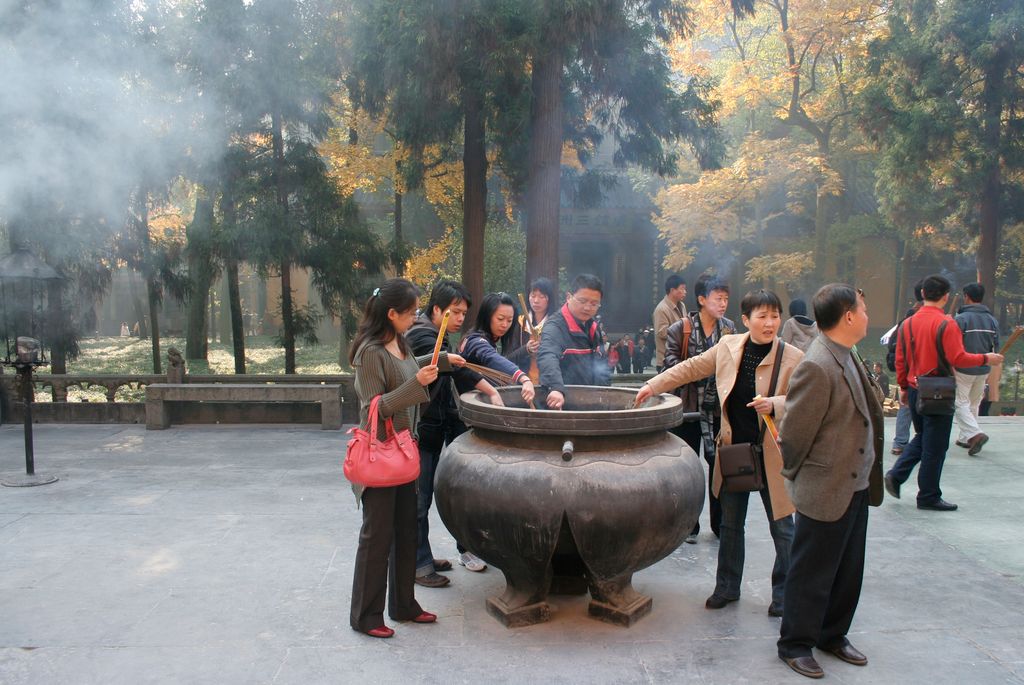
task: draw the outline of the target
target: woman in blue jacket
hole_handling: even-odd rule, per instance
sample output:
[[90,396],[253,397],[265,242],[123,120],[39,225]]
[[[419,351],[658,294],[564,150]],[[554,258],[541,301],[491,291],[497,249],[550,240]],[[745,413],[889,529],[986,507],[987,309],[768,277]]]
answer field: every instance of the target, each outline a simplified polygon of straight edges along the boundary
[[460,354],[468,362],[498,371],[511,377],[513,383],[522,385],[521,395],[526,403],[532,402],[535,392],[532,381],[517,365],[499,353],[498,344],[504,352],[511,347],[512,330],[517,314],[514,300],[507,293],[490,293],[483,297],[474,327],[465,338],[460,348]]

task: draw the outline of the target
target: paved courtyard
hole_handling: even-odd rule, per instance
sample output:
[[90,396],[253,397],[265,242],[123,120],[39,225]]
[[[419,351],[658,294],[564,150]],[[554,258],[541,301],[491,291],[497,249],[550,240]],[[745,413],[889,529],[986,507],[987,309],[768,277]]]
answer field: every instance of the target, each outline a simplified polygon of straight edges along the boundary
[[[746,571],[741,601],[715,613],[702,605],[713,587],[717,545],[706,524],[698,545],[683,545],[668,558],[636,575],[635,587],[654,598],[653,613],[629,630],[588,619],[585,597],[555,597],[550,623],[509,631],[486,613],[483,600],[504,587],[496,568],[478,575],[456,566],[450,588],[416,590],[423,607],[440,615],[437,625],[398,624],[395,639],[373,640],[351,631],[347,620],[353,559],[361,515],[341,474],[344,435],[310,426],[191,426],[148,432],[141,426],[39,425],[35,432],[37,472],[59,475],[59,483],[37,488],[0,488],[0,683],[515,683],[805,683],[774,656],[779,621],[767,616],[772,549],[761,505],[753,499],[748,522]],[[1024,683],[1024,419],[990,417],[982,426],[993,437],[977,459],[953,446],[942,478],[946,498],[961,505],[957,513],[919,512],[914,505],[914,482],[904,485],[904,498],[871,510],[866,586],[850,640],[870,657],[870,665],[861,669],[822,655],[827,683]],[[21,427],[0,426],[0,479],[24,471]],[[455,543],[435,517],[432,526],[435,553],[455,560]]]

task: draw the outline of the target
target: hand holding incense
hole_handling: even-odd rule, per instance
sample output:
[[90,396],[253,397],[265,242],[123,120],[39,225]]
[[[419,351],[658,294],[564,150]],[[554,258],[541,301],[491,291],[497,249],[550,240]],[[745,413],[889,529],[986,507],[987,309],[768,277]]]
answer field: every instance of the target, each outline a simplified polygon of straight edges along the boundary
[[[764,421],[767,429],[774,441],[778,444],[779,438],[779,434],[776,425],[772,416],[768,414],[761,414],[760,416]],[[756,395],[753,400],[759,400],[764,399],[761,395]]]

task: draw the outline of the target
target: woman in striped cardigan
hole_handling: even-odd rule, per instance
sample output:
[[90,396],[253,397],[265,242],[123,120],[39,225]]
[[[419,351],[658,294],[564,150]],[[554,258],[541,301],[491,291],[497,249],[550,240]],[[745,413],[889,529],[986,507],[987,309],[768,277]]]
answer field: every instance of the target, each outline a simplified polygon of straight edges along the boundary
[[[385,625],[383,615],[389,580],[388,613],[393,620],[433,624],[437,617],[421,608],[414,597],[414,584],[417,531],[416,511],[417,507],[416,479],[395,487],[353,487],[364,511],[355,562],[350,621],[352,629],[379,638],[393,637],[394,630]],[[360,401],[360,425],[367,429],[369,404],[380,394],[378,435],[385,435],[384,419],[390,417],[397,432],[405,429],[416,430],[420,404],[429,401],[426,387],[438,377],[439,365],[447,371],[450,363],[461,363],[456,355],[443,355],[436,366],[430,364],[430,356],[414,358],[403,336],[415,319],[418,289],[406,279],[390,279],[377,289],[367,302],[363,317],[351,346],[350,361],[355,370],[355,389]]]

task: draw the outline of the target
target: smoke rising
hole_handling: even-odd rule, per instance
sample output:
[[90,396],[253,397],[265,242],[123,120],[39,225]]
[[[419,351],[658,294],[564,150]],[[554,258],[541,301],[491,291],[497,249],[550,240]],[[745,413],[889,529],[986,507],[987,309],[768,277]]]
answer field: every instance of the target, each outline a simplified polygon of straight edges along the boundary
[[[194,85],[191,72],[171,56],[183,17],[169,6],[150,11],[143,2],[0,0],[0,144],[4,155],[0,167],[0,222],[10,222],[43,203],[71,215],[105,218],[116,227],[123,221],[131,192],[141,184],[159,183],[181,168],[182,158],[197,155],[212,147],[201,136],[212,127],[197,124],[210,116],[208,101]],[[189,122],[187,129],[177,122]]]

